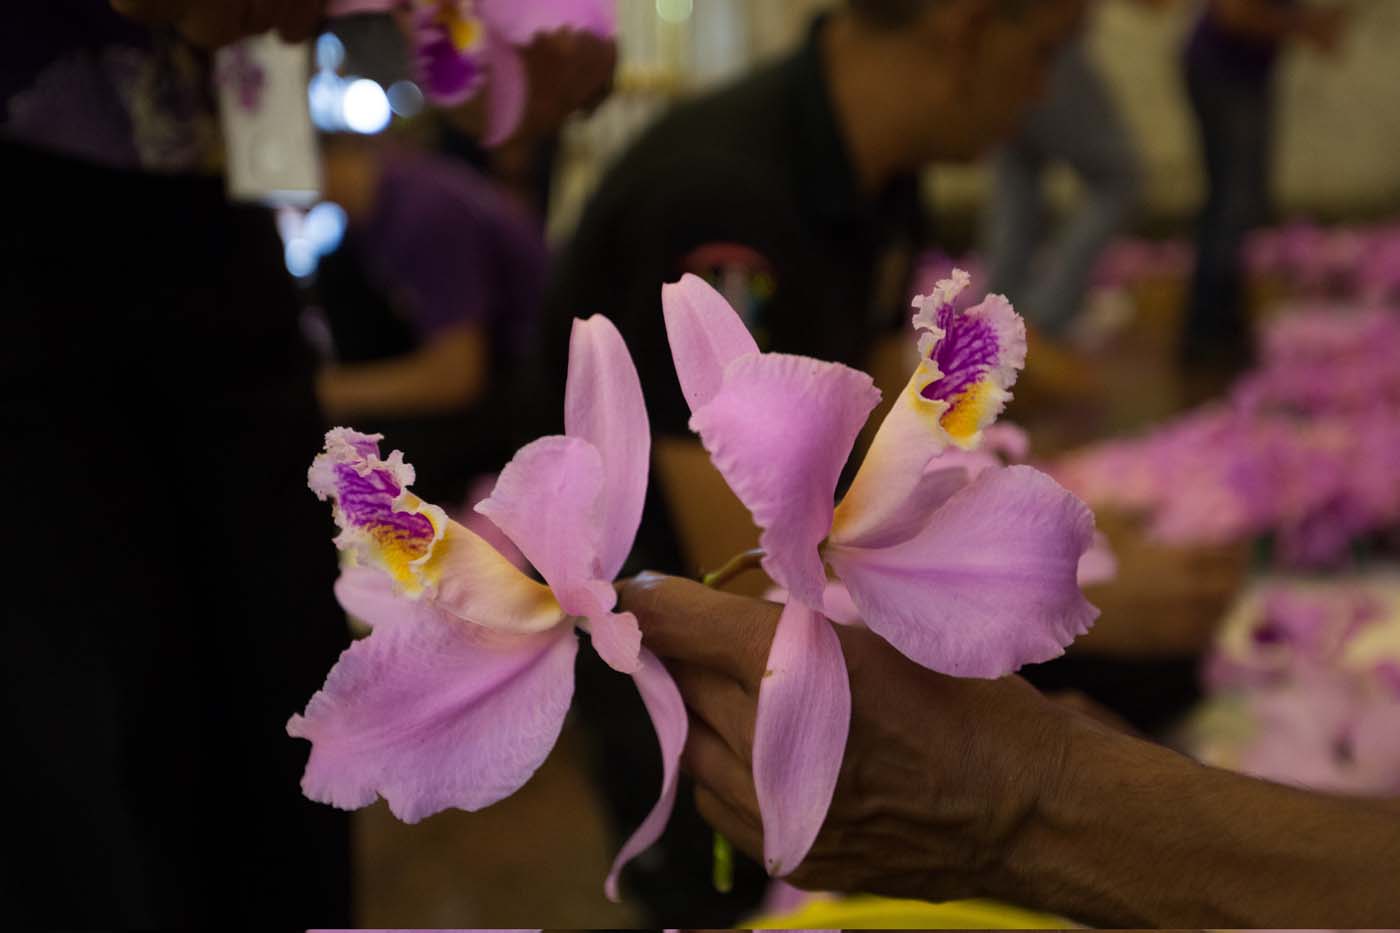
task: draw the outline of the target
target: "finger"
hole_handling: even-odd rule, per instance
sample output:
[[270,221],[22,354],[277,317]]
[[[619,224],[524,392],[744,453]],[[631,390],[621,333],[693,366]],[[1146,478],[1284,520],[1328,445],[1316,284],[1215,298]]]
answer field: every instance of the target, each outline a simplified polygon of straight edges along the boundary
[[682,766],[693,778],[697,785],[704,788],[746,821],[761,827],[761,818],[750,767],[735,754],[721,738],[702,721],[692,719],[691,728],[682,757]]
[[686,664],[672,663],[669,668],[693,717],[699,719],[724,741],[734,755],[747,766],[751,762],[756,716],[756,699],[736,680],[707,668]]
[[702,786],[697,786],[695,793],[697,808],[707,823],[738,848],[752,858],[762,860],[762,832],[760,828],[750,823],[715,795]]
[[620,611],[633,611],[641,625],[645,644],[661,657],[713,668],[755,689],[762,678],[779,611],[775,605],[758,600],[723,593],[686,580],[645,573],[621,585]]

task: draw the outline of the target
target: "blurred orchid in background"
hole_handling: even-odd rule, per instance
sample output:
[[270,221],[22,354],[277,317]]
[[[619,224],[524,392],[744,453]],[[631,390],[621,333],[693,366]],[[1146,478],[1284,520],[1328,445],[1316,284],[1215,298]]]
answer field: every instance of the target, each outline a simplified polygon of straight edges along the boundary
[[475,507],[525,556],[546,582],[537,584],[482,538],[410,492],[414,472],[397,451],[381,459],[377,437],[339,428],[327,434],[326,447],[309,471],[309,485],[323,499],[333,500],[339,547],[350,561],[335,589],[346,610],[373,626],[371,634],[346,650],[303,714],[290,719],[288,733],[313,743],[301,787],[309,798],[347,809],[364,807],[382,795],[398,818],[411,823],[445,809],[479,810],[517,791],[546,759],[559,734],[573,694],[577,624],[590,633],[594,649],[615,670],[633,676],[657,731],[664,763],[660,800],[618,855],[605,885],[608,896],[616,900],[618,871],[660,836],[674,803],[679,758],[688,725],[681,697],[665,668],[644,648],[635,616],[613,612],[618,597],[611,583],[629,554],[641,518],[650,454],[649,428],[638,375],[620,335],[610,321],[600,316],[574,323],[566,391],[565,435],[540,439],[521,449],[503,471],[490,497]]
[[[940,467],[936,458],[951,448],[973,450],[1005,404],[1025,357],[1025,326],[1004,298],[993,297],[964,312],[954,306],[968,276],[957,272],[915,303],[921,362],[878,432],[844,500],[833,504],[840,473],[879,395],[869,376],[843,366],[798,356],[761,353],[737,314],[713,288],[692,275],[662,290],[667,329],[679,380],[692,412],[691,424],[727,482],[760,526],[763,569],[789,596],[772,645],[758,703],[752,769],[764,824],[765,864],[772,875],[787,875],[803,860],[825,818],[840,768],[849,723],[850,693],[840,643],[828,619],[860,622],[916,662],[949,675],[993,678],[1059,655],[1097,616],[1076,585],[1076,570],[1093,537],[1093,516],[1085,506],[1044,474],[1025,466],[987,469],[973,479],[962,462]],[[844,588],[829,586],[827,563]]]
[[332,0],[327,11],[333,16],[402,11],[410,25],[420,83],[428,100],[443,106],[455,106],[485,92],[486,125],[484,143],[495,146],[509,138],[521,123],[529,98],[529,81],[521,50],[542,34],[570,30],[610,39],[616,32],[615,0]]

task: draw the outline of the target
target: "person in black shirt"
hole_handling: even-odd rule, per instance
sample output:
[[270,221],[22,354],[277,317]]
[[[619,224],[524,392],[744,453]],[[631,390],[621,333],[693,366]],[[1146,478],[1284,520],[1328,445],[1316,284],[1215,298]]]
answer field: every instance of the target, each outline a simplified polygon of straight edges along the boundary
[[[684,104],[659,121],[612,167],[586,209],[573,241],[561,256],[545,300],[543,343],[535,377],[541,419],[555,418],[567,368],[569,320],[602,312],[613,319],[630,345],[646,394],[656,453],[650,502],[632,565],[694,573],[752,545],[757,532],[687,429],[689,414],[672,368],[660,301],[661,285],[693,271],[724,291],[765,350],[803,354],[869,369],[887,389],[907,379],[909,343],[898,330],[907,324],[910,261],[922,235],[916,172],[931,161],[972,159],[1011,134],[1041,89],[1048,64],[1080,24],[1084,0],[849,0],[815,25],[796,52],[724,89]],[[660,925],[729,927],[763,882],[756,866],[741,873],[734,898],[718,901],[708,889],[709,838],[684,794],[671,831],[651,860],[638,860],[626,881]],[[582,665],[578,695],[606,775],[627,775],[627,781],[604,785],[619,826],[636,822],[645,803],[634,794],[657,770],[644,713],[620,679]]]

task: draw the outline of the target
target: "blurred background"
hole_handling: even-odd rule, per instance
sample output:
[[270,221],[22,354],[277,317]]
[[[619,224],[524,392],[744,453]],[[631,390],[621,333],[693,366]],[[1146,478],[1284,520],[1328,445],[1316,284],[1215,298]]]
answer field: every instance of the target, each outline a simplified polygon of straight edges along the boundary
[[[908,376],[908,303],[960,267],[973,277],[967,300],[1005,289],[1032,326],[1029,367],[1003,420],[1021,430],[996,455],[1043,467],[1097,510],[1109,567],[1086,586],[1103,619],[1064,659],[1023,672],[1041,688],[1215,764],[1339,793],[1400,794],[1400,171],[1400,2],[1261,3],[1315,12],[1306,30],[1274,42],[1235,36],[1195,0],[1089,2],[1070,52],[1051,57],[1041,95],[1002,137],[946,160],[931,151],[867,188],[850,128],[813,75],[814,19],[844,5],[813,0],[617,0],[614,37],[574,28],[533,38],[518,49],[529,97],[503,132],[491,92],[444,107],[405,40],[403,16],[360,12],[331,20],[300,45],[258,38],[194,60],[212,81],[202,107],[226,137],[219,189],[277,229],[190,246],[181,231],[203,229],[190,195],[167,188],[174,143],[220,135],[203,121],[142,120],[141,93],[168,103],[173,91],[126,58],[84,48],[0,83],[13,210],[6,220],[8,294],[17,307],[45,307],[5,351],[14,424],[103,509],[109,503],[84,465],[101,456],[75,439],[100,422],[106,451],[134,418],[184,465],[219,462],[223,486],[169,491],[172,503],[231,502],[217,521],[250,523],[233,490],[260,467],[236,458],[279,437],[280,483],[296,495],[325,421],[380,432],[418,468],[416,491],[491,537],[494,529],[470,511],[519,444],[553,429],[570,317],[614,315],[637,357],[659,439],[648,521],[631,564],[696,575],[744,546],[754,530],[680,439],[686,428],[659,328],[659,285],[689,271],[707,276],[769,348],[846,360],[897,386]],[[549,761],[519,793],[475,815],[453,810],[406,826],[381,802],[311,832],[351,860],[348,904],[359,927],[730,925],[803,902],[742,863],[732,894],[709,885],[710,838],[683,791],[672,831],[625,875],[623,903],[606,901],[601,885],[616,847],[649,807],[659,774],[654,737],[631,687],[581,662],[575,708]],[[251,680],[285,692],[261,697],[251,757],[275,740],[284,785],[301,769],[306,747],[280,735],[347,638],[342,614],[307,597],[306,615],[325,621],[290,675],[271,662]],[[276,588],[329,598],[330,524],[320,512],[288,521]],[[171,649],[172,620],[120,691],[140,716],[210,690],[189,676],[157,689],[150,673],[224,650],[213,642]],[[121,87],[135,153],[104,143],[90,114],[38,117],[94,91],[76,59]],[[104,697],[82,664],[47,642],[15,653],[14,706],[71,678]],[[112,205],[111,220],[74,228],[23,189],[37,186]],[[36,779],[27,794],[57,793],[55,809],[97,813],[118,805]],[[69,281],[75,236],[110,260],[93,275],[108,291]],[[271,598],[248,563],[242,587],[252,593],[217,628],[235,632]],[[167,320],[137,302],[106,306],[122,284],[162,300],[191,288]],[[245,295],[234,244],[242,242],[276,281]],[[94,563],[147,534],[115,512]],[[235,433],[201,458],[188,440],[227,414]],[[287,349],[288,390],[255,364],[280,340]],[[162,262],[140,266],[126,224],[145,224]],[[135,183],[52,162],[59,157],[167,180]],[[167,419],[149,410],[174,385],[194,398]],[[170,919],[157,886],[128,916]],[[51,729],[35,728],[26,746],[37,761],[54,754]],[[86,614],[35,602],[15,619]],[[804,212],[810,202],[845,215],[820,229]],[[89,350],[73,350],[61,322],[83,322]],[[162,382],[154,376],[197,341],[203,349]],[[275,306],[293,324],[277,329],[246,309]],[[198,322],[214,306],[241,343]],[[750,195],[792,182],[796,203]],[[113,577],[154,580],[171,569],[143,566]],[[133,355],[119,366],[98,349],[107,339]],[[218,723],[236,720],[247,697],[220,708]],[[200,365],[229,358],[230,382]],[[298,577],[318,543],[326,560]],[[168,344],[126,329],[139,320]],[[43,685],[29,671],[69,671]],[[203,577],[197,600],[225,578]]]

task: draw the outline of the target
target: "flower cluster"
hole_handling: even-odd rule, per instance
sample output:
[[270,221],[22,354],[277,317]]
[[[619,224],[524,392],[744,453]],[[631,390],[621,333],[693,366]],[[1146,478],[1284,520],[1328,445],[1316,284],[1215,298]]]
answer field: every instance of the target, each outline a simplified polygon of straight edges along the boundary
[[332,17],[374,12],[402,11],[410,22],[419,80],[428,99],[445,106],[459,105],[485,91],[486,110],[485,144],[495,145],[510,137],[524,116],[528,95],[528,81],[520,50],[541,34],[561,30],[576,30],[608,38],[615,34],[615,0],[332,0],[327,11]]
[[1212,697],[1186,730],[1186,743],[1192,752],[1209,763],[1231,767],[1260,777],[1328,791],[1381,795],[1400,793],[1400,579],[1392,574],[1321,580],[1277,578],[1262,580],[1245,593],[1224,622],[1206,667],[1206,683]]
[[[864,625],[917,663],[949,675],[992,678],[1056,656],[1097,617],[1076,582],[1094,540],[1094,519],[1086,506],[1044,473],[1001,461],[1024,456],[1024,437],[993,426],[1025,361],[1025,326],[1005,299],[994,296],[965,311],[955,305],[968,277],[957,272],[916,303],[919,360],[840,504],[835,501],[841,470],[880,395],[869,376],[842,365],[760,351],[739,317],[716,291],[693,275],[662,289],[666,328],[694,430],[761,530],[764,570],[790,594],[775,635],[759,697],[753,763],[769,872],[783,876],[800,865],[826,816],[845,749],[851,702],[844,658],[831,622]],[[313,743],[302,789],[313,799],[352,809],[385,797],[396,816],[411,822],[449,807],[478,810],[517,791],[550,753],[569,707],[580,628],[608,666],[633,677],[656,727],[664,763],[660,801],[618,855],[605,889],[614,897],[619,869],[658,838],[672,807],[688,717],[668,671],[643,647],[636,618],[616,611],[614,580],[633,545],[647,488],[650,439],[641,386],[621,336],[607,319],[597,317],[574,323],[565,400],[566,435],[541,439],[521,449],[474,511],[495,529],[482,535],[411,493],[413,470],[398,451],[383,458],[378,437],[336,428],[309,472],[310,487],[332,505],[346,566],[335,591],[345,609],[371,626],[370,635],[347,650],[289,732]],[[487,538],[512,545],[544,582],[529,577]]]
[[1400,456],[1400,376],[1394,363],[1400,350],[1400,316],[1382,310],[1350,314],[1300,313],[1279,318],[1264,337],[1262,366],[1239,382],[1228,400],[1190,413],[1140,438],[1102,443],[1065,459],[1054,469],[1058,478],[1092,503],[1147,515],[1152,532],[1163,542],[1182,545],[1213,544],[1264,537],[1273,539],[1275,559],[1284,566],[1323,567],[1344,562],[1357,544],[1390,532],[1400,524],[1400,488],[1392,467]]

